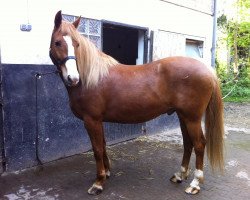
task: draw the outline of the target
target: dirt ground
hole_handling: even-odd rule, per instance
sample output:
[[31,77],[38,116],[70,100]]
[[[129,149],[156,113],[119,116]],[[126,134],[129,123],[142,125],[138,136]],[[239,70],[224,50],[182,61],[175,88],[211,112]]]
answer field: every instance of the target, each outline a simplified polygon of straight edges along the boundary
[[[152,136],[146,136],[140,137],[134,140],[108,147],[108,152],[112,162],[112,171],[111,177],[107,181],[104,192],[98,196],[88,196],[87,191],[88,187],[92,185],[95,175],[95,163],[93,157],[93,153],[89,152],[46,164],[43,170],[38,172],[35,168],[13,173],[4,173],[0,178],[0,200],[24,200],[28,199],[37,200],[76,200],[80,199],[103,200],[125,200],[129,199],[134,200],[154,200],[199,199],[208,200],[212,199],[221,200],[227,200],[231,199],[244,200],[249,199],[250,195],[250,103],[245,103],[241,104],[225,103],[226,150],[225,171],[224,175],[216,174],[212,173],[206,160],[205,171],[205,182],[201,186],[201,192],[195,196],[186,195],[184,190],[189,184],[192,179],[192,173],[190,178],[181,184],[173,184],[168,179],[179,169],[183,151],[181,137],[179,129]],[[190,166],[194,170],[194,156],[192,156]]]
[[226,128],[232,127],[236,127],[246,129],[250,129],[250,103],[226,103],[224,104],[225,110],[224,108],[225,122]]

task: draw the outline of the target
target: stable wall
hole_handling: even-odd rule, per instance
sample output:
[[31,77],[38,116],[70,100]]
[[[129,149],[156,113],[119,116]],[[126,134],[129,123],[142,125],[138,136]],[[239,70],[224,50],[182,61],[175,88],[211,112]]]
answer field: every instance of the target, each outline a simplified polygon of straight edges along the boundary
[[[146,27],[156,32],[156,35],[160,31],[164,31],[201,38],[205,39],[204,54],[204,60],[209,64],[211,56],[210,54],[212,33],[212,23],[213,19],[211,9],[212,1],[204,1],[192,0],[182,1],[178,0],[174,1],[146,0],[119,0],[121,1],[108,0],[104,1],[100,0],[83,0],[85,1],[75,0],[70,1],[62,0],[56,0],[52,1],[48,0],[39,1],[33,0],[21,0],[15,1],[11,0],[5,2],[0,8],[0,15],[1,19],[0,24],[1,29],[0,34],[0,38],[2,63],[23,64],[52,64],[48,55],[51,34],[54,23],[54,17],[57,11],[61,9],[64,14],[79,16],[101,20],[106,20],[139,26]],[[32,25],[32,30],[29,32],[20,31],[20,24],[29,23]],[[181,3],[185,6],[192,5],[194,9],[176,5],[173,2]],[[176,48],[167,44],[165,48],[169,49]],[[160,57],[165,55],[155,56]]]
[[[154,32],[153,58],[156,59],[168,56],[179,55],[185,55],[185,39],[190,38],[204,41],[204,61],[209,64],[212,33],[212,18],[210,9],[198,11],[199,7],[192,9],[174,4],[170,1],[148,0],[107,1],[97,0],[73,1],[59,0],[51,1],[47,0],[39,1],[23,0],[13,1],[9,0],[0,6],[0,20],[0,40],[1,60],[0,64],[1,74],[1,99],[3,99],[2,114],[0,119],[2,123],[0,134],[0,148],[4,150],[0,157],[0,170],[11,171],[33,166],[37,164],[37,153],[42,162],[48,162],[60,158],[80,153],[89,149],[90,145],[86,131],[83,127],[82,122],[74,117],[69,109],[67,94],[62,82],[56,74],[45,75],[40,79],[35,79],[35,74],[55,71],[48,54],[51,34],[54,24],[55,13],[60,9],[66,14],[102,20],[112,21],[136,26],[147,27]],[[106,135],[110,143],[121,141],[138,136],[146,130],[149,134],[168,129],[177,125],[176,116],[169,117],[163,116],[146,124],[132,125],[105,124]],[[20,25],[29,22],[33,29],[29,32],[20,31]],[[183,1],[175,1],[181,3]]]

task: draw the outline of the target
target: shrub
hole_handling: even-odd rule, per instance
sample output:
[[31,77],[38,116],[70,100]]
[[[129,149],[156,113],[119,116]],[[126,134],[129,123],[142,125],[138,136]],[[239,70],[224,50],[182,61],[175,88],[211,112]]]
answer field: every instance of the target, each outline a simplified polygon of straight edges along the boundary
[[223,100],[227,101],[246,102],[250,102],[250,70],[248,65],[243,65],[239,70],[239,72],[236,76],[233,72],[233,70],[228,70],[226,66],[222,65],[219,65],[217,62],[217,66],[216,71],[221,83],[222,94],[225,99]]

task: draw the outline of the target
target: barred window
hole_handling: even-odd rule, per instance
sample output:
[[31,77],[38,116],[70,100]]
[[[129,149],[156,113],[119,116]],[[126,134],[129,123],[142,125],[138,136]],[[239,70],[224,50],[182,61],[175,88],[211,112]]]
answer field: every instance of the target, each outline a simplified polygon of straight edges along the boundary
[[[85,18],[82,17],[79,24],[78,29],[79,33],[89,39],[95,44],[98,49],[101,49],[102,47],[101,29],[101,25],[102,25],[101,21],[93,19]],[[64,20],[72,23],[73,22],[79,17],[75,16],[63,14],[62,16]]]

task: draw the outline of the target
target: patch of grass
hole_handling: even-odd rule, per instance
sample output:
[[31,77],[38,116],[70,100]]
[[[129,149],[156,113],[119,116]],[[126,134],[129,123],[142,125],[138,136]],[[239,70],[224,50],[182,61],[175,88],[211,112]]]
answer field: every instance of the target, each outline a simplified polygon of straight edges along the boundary
[[226,97],[224,100],[224,101],[233,102],[250,102],[250,88],[247,83],[249,79],[247,81],[245,80],[240,80],[236,83],[237,82],[230,83],[232,84],[224,85],[222,83],[222,88],[221,86],[223,97],[227,96]]
[[227,72],[225,67],[218,67],[217,70],[217,74],[220,80],[221,84],[222,96],[225,97],[224,101],[227,102],[250,102],[250,67],[246,65],[239,73],[236,77],[232,72]]
[[250,98],[248,97],[231,97],[229,96],[225,98],[224,101],[227,102],[234,102],[241,103],[245,102],[250,103]]

